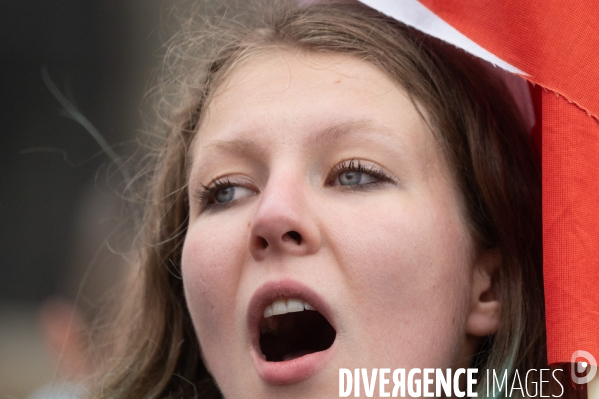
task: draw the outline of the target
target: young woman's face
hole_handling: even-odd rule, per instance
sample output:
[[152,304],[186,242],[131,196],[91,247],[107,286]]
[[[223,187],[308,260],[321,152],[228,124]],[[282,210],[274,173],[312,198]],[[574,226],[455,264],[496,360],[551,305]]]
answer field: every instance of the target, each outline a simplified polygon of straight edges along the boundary
[[190,152],[193,160],[189,183],[190,215],[181,264],[186,298],[205,362],[226,398],[338,397],[340,368],[400,368],[449,367],[464,361],[465,323],[469,312],[473,271],[478,257],[462,216],[460,202],[440,146],[406,94],[381,72],[366,62],[342,55],[305,54],[279,51],[254,57],[240,65],[214,95]]

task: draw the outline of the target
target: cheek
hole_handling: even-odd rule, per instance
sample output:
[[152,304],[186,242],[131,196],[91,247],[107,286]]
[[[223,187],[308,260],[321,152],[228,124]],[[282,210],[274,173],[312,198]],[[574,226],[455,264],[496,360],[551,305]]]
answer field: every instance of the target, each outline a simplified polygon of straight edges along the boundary
[[355,276],[356,282],[381,283],[380,288],[393,290],[393,284],[383,284],[389,281],[398,283],[413,294],[415,300],[421,300],[423,295],[430,295],[430,291],[448,285],[442,283],[466,276],[469,269],[471,249],[469,239],[459,221],[450,216],[424,211],[425,205],[420,203],[412,207],[407,206],[402,209],[392,204],[384,206],[365,208],[357,219],[355,209],[335,213],[327,225],[336,227],[330,231],[336,256],[342,259],[339,263],[348,269],[348,276]]
[[238,293],[241,266],[243,261],[237,258],[245,253],[240,247],[245,245],[247,234],[242,228],[236,229],[231,228],[226,231],[222,231],[222,223],[215,227],[214,223],[207,222],[190,226],[188,230],[183,249],[182,258],[182,272],[186,301],[200,342],[204,348],[214,347],[219,341],[231,339],[223,335],[223,331],[234,331],[233,323],[236,317],[227,317],[235,314],[235,298]]
[[[338,244],[334,251],[340,265],[344,267],[353,310],[354,322],[360,326],[368,326],[359,333],[370,338],[359,338],[376,346],[382,340],[398,347],[396,353],[403,353],[406,361],[421,362],[426,360],[421,348],[431,348],[429,361],[450,361],[461,333],[469,296],[470,242],[459,219],[454,217],[452,212],[428,212],[427,209],[439,209],[436,205],[420,201],[404,201],[404,206],[397,207],[397,201],[379,201],[376,207],[365,207],[358,218],[347,216],[356,214],[355,209],[330,214],[337,220],[328,222],[337,228],[330,233],[335,237],[332,241]],[[412,354],[406,348],[420,348]],[[377,349],[371,349],[371,353],[376,353]]]

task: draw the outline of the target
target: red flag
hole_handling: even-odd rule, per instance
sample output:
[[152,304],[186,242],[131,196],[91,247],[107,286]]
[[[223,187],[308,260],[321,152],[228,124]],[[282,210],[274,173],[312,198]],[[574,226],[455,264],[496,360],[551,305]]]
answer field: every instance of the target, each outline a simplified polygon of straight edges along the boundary
[[434,36],[458,46],[510,72],[515,73],[545,89],[540,97],[542,105],[543,237],[545,292],[549,363],[570,362],[572,354],[579,349],[599,355],[599,121],[599,22],[595,0],[508,1],[504,0],[360,0],[365,4]]

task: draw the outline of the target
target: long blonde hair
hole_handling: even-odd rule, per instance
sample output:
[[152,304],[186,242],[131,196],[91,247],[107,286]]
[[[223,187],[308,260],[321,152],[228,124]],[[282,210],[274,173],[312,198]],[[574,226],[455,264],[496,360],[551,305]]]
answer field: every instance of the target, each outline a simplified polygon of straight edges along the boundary
[[[529,369],[546,367],[542,274],[540,176],[538,158],[519,114],[504,86],[472,57],[364,6],[357,4],[329,4],[300,7],[289,1],[269,1],[257,7],[254,13],[242,14],[231,21],[199,21],[205,25],[197,30],[193,18],[184,25],[183,31],[170,47],[167,84],[161,86],[162,122],[156,136],[161,148],[150,158],[145,213],[139,242],[140,264],[139,276],[134,279],[130,304],[123,307],[116,331],[123,342],[115,346],[121,352],[108,358],[107,368],[94,396],[108,398],[221,397],[218,388],[202,361],[199,346],[184,299],[180,268],[182,246],[186,231],[188,212],[187,174],[188,150],[211,94],[241,60],[274,47],[294,48],[315,52],[344,53],[377,66],[407,92],[437,137],[456,179],[472,234],[481,246],[498,249],[504,262],[493,280],[502,302],[503,319],[497,332],[485,340],[472,364],[480,369],[508,370],[510,375],[518,370],[522,376]],[[479,397],[483,396],[482,381],[479,385]]]

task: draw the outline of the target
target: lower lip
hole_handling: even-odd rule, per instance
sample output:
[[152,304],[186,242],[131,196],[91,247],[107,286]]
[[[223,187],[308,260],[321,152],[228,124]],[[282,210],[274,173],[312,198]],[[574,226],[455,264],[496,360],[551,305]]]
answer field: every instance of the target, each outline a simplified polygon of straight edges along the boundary
[[292,384],[306,379],[310,377],[323,367],[332,355],[335,344],[326,350],[312,353],[290,360],[278,362],[268,362],[261,353],[257,353],[255,349],[252,352],[253,361],[259,376],[266,382],[270,384],[277,385]]

